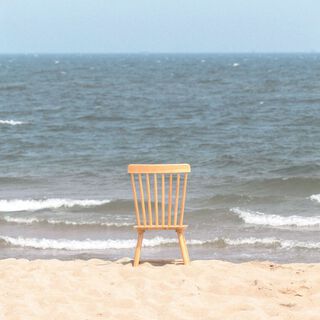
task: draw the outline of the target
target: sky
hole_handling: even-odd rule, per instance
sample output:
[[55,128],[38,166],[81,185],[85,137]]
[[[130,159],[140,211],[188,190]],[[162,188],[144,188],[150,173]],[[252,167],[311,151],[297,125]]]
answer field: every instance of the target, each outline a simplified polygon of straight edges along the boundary
[[0,0],[0,53],[120,53],[159,52],[173,53],[256,52],[320,52],[320,0],[146,0]]

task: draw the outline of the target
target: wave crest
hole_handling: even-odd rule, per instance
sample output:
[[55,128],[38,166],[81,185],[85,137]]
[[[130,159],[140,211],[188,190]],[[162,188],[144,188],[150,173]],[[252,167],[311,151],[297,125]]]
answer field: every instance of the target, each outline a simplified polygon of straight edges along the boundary
[[[1,236],[0,238],[6,243],[10,245],[21,247],[25,247],[39,249],[46,249],[69,250],[94,250],[117,249],[130,249],[136,247],[136,239],[120,240],[109,239],[107,240],[93,240],[89,239],[83,240],[56,239],[38,238],[29,238],[17,237]],[[152,247],[159,246],[165,244],[177,243],[177,239],[168,239],[160,237],[156,237],[152,239],[144,239],[143,246],[148,247]]]
[[251,238],[229,239],[224,239],[224,242],[228,245],[238,246],[241,245],[257,245],[270,246],[274,246],[278,247],[282,249],[292,249],[296,248],[305,249],[320,249],[320,242],[307,242],[292,240],[288,240],[272,238],[259,238],[249,237]]
[[14,126],[17,125],[25,124],[26,123],[21,121],[7,120],[0,120],[0,124],[5,124]]
[[243,210],[239,208],[233,208],[229,210],[236,214],[246,223],[250,224],[271,226],[273,227],[290,226],[305,227],[320,226],[320,216],[308,217],[299,216],[295,215],[289,216],[283,216],[272,214],[271,215],[260,212],[254,212],[246,210]]
[[320,203],[320,194],[314,194],[313,196],[312,194],[309,198],[310,200],[315,201],[319,203]]
[[[136,239],[130,239],[122,240],[118,239],[96,240],[87,239],[83,240],[58,239],[36,238],[10,237],[11,236],[0,236],[0,238],[6,245],[10,245],[18,247],[24,247],[36,249],[46,249],[78,251],[96,250],[117,249],[131,249],[135,247],[136,243]],[[305,242],[293,240],[284,240],[273,238],[257,238],[251,237],[249,238],[241,238],[235,239],[221,238],[217,238],[210,240],[194,240],[196,239],[187,240],[187,245],[213,245],[217,247],[236,246],[250,246],[277,247],[280,249],[320,249],[320,242]],[[144,247],[153,247],[169,245],[178,243],[177,239],[173,239],[160,237],[156,237],[151,239],[144,239],[143,244]]]
[[45,209],[55,209],[63,207],[68,208],[77,206],[86,207],[99,206],[110,202],[110,200],[77,200],[67,199],[51,198],[53,199],[35,200],[32,199],[28,200],[15,199],[11,200],[0,200],[0,212],[6,212],[29,211],[35,211]]
[[5,216],[0,218],[0,221],[4,221],[9,223],[22,224],[27,224],[27,225],[39,223],[40,224],[64,225],[79,226],[96,226],[119,227],[127,227],[135,225],[133,223],[125,222],[115,222],[109,221],[111,222],[88,221],[84,220],[78,221],[65,220],[49,219],[43,219],[35,217],[31,217],[27,218],[19,217]]

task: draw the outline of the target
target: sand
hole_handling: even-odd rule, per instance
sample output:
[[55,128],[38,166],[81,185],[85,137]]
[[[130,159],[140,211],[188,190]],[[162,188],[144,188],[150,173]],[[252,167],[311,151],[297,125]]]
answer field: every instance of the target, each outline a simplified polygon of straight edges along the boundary
[[294,264],[280,265],[268,262],[253,262],[237,264],[220,261],[193,261],[190,266],[146,262],[134,269],[128,259],[112,262],[96,259],[87,261],[79,260],[74,261],[6,259],[0,261],[0,319],[47,319],[71,319],[75,320],[88,319],[202,319],[320,319],[320,264]]

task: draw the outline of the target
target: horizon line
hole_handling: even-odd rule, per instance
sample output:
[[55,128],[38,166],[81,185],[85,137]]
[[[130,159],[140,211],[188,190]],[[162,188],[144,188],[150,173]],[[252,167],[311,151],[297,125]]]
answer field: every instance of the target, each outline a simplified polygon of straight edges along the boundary
[[228,52],[220,51],[212,51],[186,52],[180,51],[174,52],[158,51],[135,51],[129,52],[131,51],[125,52],[93,52],[95,51],[89,52],[35,52],[37,51],[31,52],[0,52],[0,55],[55,55],[53,54],[62,55],[155,55],[160,54],[177,55],[181,54],[182,55],[194,55],[207,54],[211,55],[218,54],[226,54],[224,55],[233,54],[292,54],[319,54],[320,51],[314,50],[308,51],[236,51],[232,52],[226,51]]

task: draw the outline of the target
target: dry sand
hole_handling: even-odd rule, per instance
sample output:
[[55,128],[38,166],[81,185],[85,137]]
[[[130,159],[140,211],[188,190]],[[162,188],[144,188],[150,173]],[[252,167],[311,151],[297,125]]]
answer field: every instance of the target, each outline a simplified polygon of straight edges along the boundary
[[221,319],[320,319],[320,264],[294,264],[280,265],[267,262],[253,262],[237,264],[220,261],[193,261],[190,266],[158,263],[144,263],[137,268],[133,268],[127,259],[114,262],[98,260],[81,261],[35,260],[35,261],[8,259],[0,261],[0,319],[44,319],[48,320],[55,319],[65,320],[98,319]]

